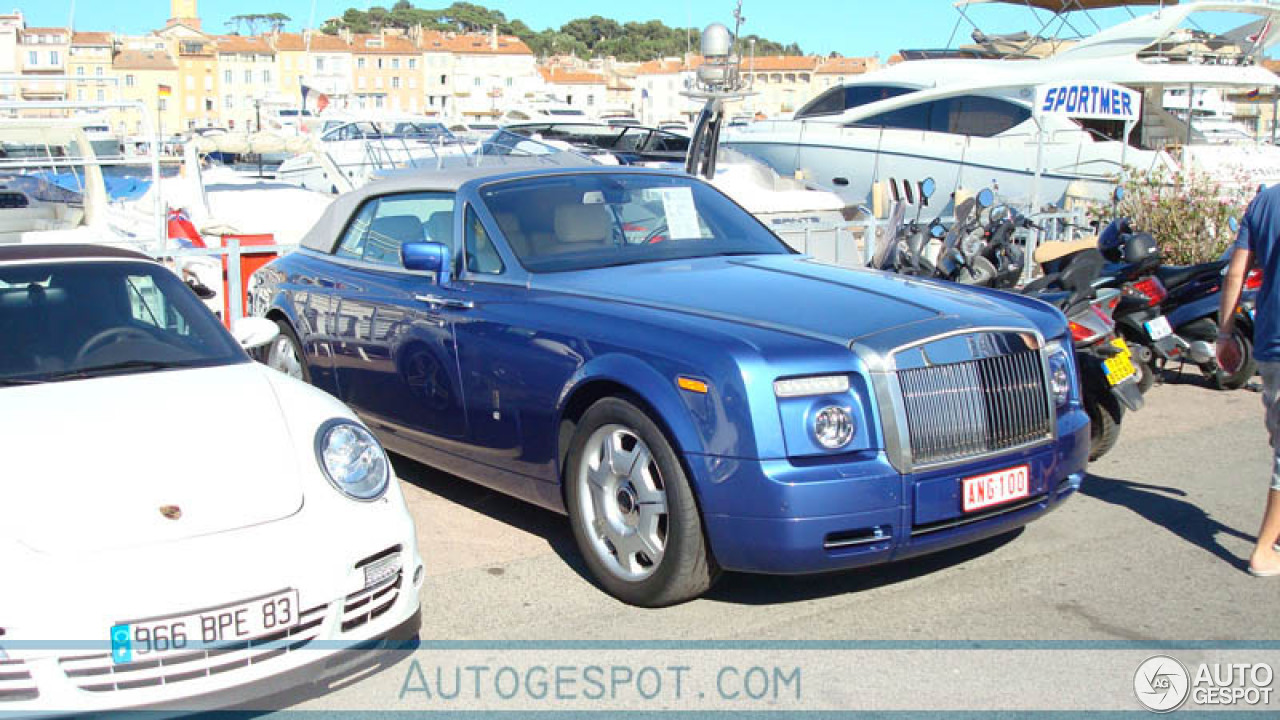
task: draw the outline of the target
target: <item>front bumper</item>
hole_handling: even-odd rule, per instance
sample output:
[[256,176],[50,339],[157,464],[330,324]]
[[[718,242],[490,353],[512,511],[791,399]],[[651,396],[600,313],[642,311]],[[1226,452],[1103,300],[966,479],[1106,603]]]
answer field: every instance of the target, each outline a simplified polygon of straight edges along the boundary
[[[363,507],[364,515],[350,514],[350,527],[334,527],[331,515],[313,510],[281,521],[235,531],[100,556],[46,560],[45,585],[55,588],[44,600],[43,610],[32,607],[4,618],[14,624],[0,641],[10,657],[0,662],[0,718],[97,713],[142,709],[182,713],[236,704],[301,685],[321,683],[369,665],[377,649],[409,643],[417,635],[422,568],[413,523],[397,493],[381,507]],[[214,649],[197,649],[157,660],[115,664],[112,659],[107,629],[119,621],[198,612],[286,589],[299,591],[298,623],[270,637]],[[400,571],[366,586],[363,564],[398,547]]]
[[[789,461],[761,461],[700,457],[689,457],[698,485],[709,542],[719,564],[727,570],[779,574],[816,573],[890,562],[967,544],[1021,527],[1054,509],[1077,490],[1083,480],[1089,448],[1089,423],[1083,411],[1073,411],[1060,418],[1057,439],[1044,445],[954,467],[904,476],[896,472],[882,453],[861,455],[841,464],[800,465]],[[1022,465],[1031,466],[1029,498],[968,515],[961,512],[960,479]]]

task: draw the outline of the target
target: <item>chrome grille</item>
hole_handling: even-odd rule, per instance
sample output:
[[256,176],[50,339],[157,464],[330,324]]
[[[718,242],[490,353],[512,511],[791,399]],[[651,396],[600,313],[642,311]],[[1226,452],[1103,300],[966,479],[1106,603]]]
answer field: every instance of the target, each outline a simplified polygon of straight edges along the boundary
[[0,660],[0,703],[16,701],[31,700],[38,698],[39,693],[34,680],[24,661],[18,660]]
[[59,658],[60,667],[70,680],[82,690],[90,692],[115,692],[195,680],[264,663],[306,646],[318,636],[328,605],[320,605],[300,613],[299,622],[289,629],[269,636],[214,649],[171,656],[155,660],[116,664],[109,653]]
[[905,407],[912,459],[915,466],[935,464],[971,458],[1025,446],[1050,437],[1052,433],[1052,422],[1041,356],[1035,349],[995,357],[898,371],[897,375]]

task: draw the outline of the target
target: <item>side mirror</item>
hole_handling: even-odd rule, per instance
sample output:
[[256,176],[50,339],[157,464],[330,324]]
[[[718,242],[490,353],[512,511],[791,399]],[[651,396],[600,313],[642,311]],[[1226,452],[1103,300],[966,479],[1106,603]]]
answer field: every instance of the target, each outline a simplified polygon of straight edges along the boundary
[[1120,202],[1124,199],[1125,195],[1125,190],[1123,186],[1117,186],[1113,192],[1113,198],[1116,203]]
[[241,347],[246,350],[251,350],[263,347],[272,342],[279,334],[279,327],[275,322],[261,317],[246,317],[235,320],[232,324],[232,336]]
[[932,177],[928,177],[920,182],[919,187],[919,195],[925,200],[929,199],[936,193],[936,182]]
[[942,239],[946,234],[948,230],[940,224],[935,224],[930,227],[929,232],[934,239]]
[[401,246],[401,256],[403,268],[411,271],[436,273],[438,285],[449,282],[449,275],[451,255],[449,248],[441,243],[407,243]]
[[984,209],[989,208],[994,204],[994,193],[990,188],[985,188],[977,194],[977,202],[979,206]]
[[1230,217],[1228,223],[1230,228],[1233,233],[1238,233],[1240,228],[1240,222],[1234,217]]

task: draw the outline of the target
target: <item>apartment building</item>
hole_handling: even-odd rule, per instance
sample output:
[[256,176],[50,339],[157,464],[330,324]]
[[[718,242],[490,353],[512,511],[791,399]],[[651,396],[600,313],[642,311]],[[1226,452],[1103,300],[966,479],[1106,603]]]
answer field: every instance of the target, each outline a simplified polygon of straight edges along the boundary
[[66,66],[67,74],[73,78],[68,88],[70,99],[80,102],[103,102],[119,100],[119,93],[112,67],[114,44],[110,34],[102,32],[73,32]]
[[517,37],[497,34],[496,29],[488,33],[428,33],[423,35],[421,41],[425,62],[426,111],[456,120],[498,117],[506,108],[532,99],[544,91],[544,81],[538,70],[535,57],[526,44]]
[[694,118],[701,109],[701,103],[680,95],[693,86],[696,64],[674,57],[642,63],[635,71],[634,90],[636,97],[634,103],[638,119],[645,125],[656,125],[663,122],[676,121],[688,122]]
[[[64,28],[48,28],[28,27],[18,31],[17,64],[24,78],[20,85],[20,98],[26,100],[67,100],[67,81],[55,78],[66,75],[70,47],[71,33]],[[41,81],[40,77],[49,77]]]
[[16,10],[11,13],[0,14],[0,79],[0,100],[7,101],[17,100],[20,85],[12,78],[21,72],[18,62],[18,48],[21,31],[25,28],[25,22],[23,14]]
[[297,105],[296,100],[284,97],[280,90],[276,52],[266,37],[224,35],[216,37],[217,72],[221,97],[219,115],[224,126],[239,131],[258,131],[261,115],[284,106]]
[[422,70],[423,54],[413,39],[401,31],[388,29],[381,33],[347,35],[354,62],[353,109],[412,113],[417,114],[423,110]]
[[[163,136],[178,134],[185,129],[178,106],[176,89],[179,84],[179,66],[166,50],[162,41],[147,48],[143,42],[126,42],[113,58],[112,71],[119,79],[119,90],[123,101],[141,102],[148,110],[150,125]],[[112,113],[112,126],[124,136],[130,137],[144,135],[148,127],[138,110],[128,109]]]
[[353,57],[351,48],[344,39],[322,33],[309,31],[302,33],[281,33],[270,36],[280,70],[280,92],[284,98],[300,104],[302,85],[329,97],[330,107],[344,109],[350,106],[352,87]]
[[539,71],[544,81],[547,92],[562,102],[582,111],[591,116],[598,116],[605,106],[608,98],[609,81],[602,73],[569,69],[560,67],[542,67]]

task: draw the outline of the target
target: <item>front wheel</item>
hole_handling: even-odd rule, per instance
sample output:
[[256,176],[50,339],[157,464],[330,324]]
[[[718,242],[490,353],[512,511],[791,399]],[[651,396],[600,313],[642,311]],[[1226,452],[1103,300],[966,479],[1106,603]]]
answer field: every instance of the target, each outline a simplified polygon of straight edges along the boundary
[[280,331],[276,338],[271,342],[266,351],[266,365],[291,377],[305,382],[310,383],[310,376],[302,349],[301,343],[293,329],[288,322],[276,320]]
[[609,593],[630,604],[647,607],[668,606],[698,597],[712,585],[720,572],[705,540],[701,519],[687,476],[663,432],[644,411],[621,398],[606,398],[591,406],[583,416],[572,438],[564,474],[568,511],[576,542],[591,572]]

